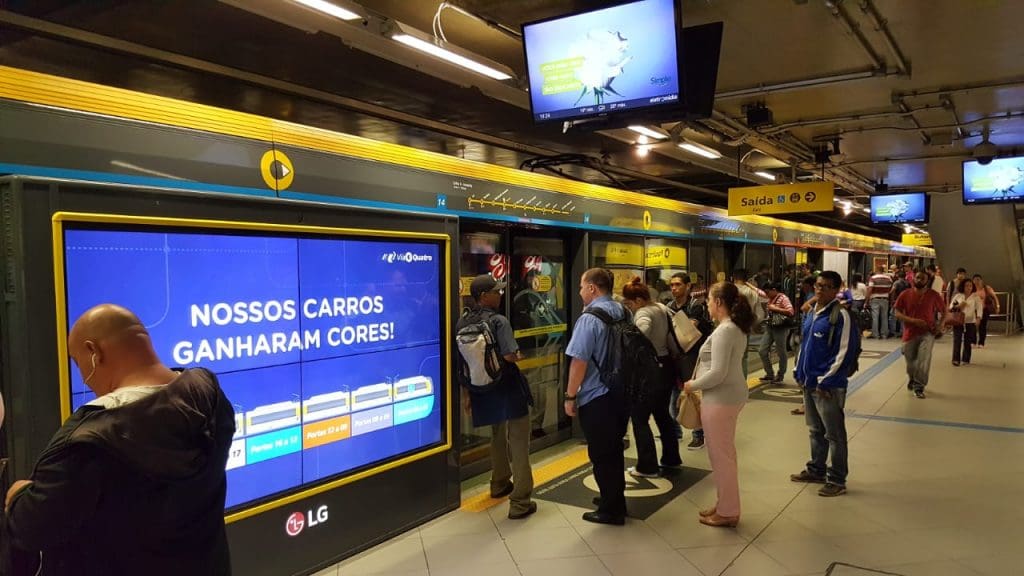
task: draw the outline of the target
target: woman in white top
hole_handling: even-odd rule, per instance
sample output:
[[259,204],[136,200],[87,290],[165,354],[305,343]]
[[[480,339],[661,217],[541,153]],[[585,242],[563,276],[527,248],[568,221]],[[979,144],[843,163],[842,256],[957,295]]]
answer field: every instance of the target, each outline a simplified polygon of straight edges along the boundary
[[669,404],[672,390],[677,384],[675,365],[670,354],[669,332],[671,311],[664,305],[650,300],[650,292],[638,277],[631,282],[622,287],[623,305],[633,312],[635,325],[653,345],[662,365],[662,383],[654,390],[649,390],[646,399],[632,407],[631,417],[637,453],[637,465],[628,469],[629,474],[641,477],[657,477],[661,475],[654,437],[650,425],[652,415],[659,430],[662,445],[661,468],[680,468],[682,464],[679,449],[679,440],[674,421],[669,412]]
[[954,325],[953,357],[952,362],[954,366],[959,366],[962,360],[964,364],[970,364],[972,351],[978,332],[978,328],[984,314],[984,304],[982,299],[974,290],[975,286],[971,280],[963,279],[957,287],[957,291],[950,304],[950,309],[955,315],[963,320],[962,325]]
[[852,288],[853,310],[859,314],[863,309],[868,295],[868,287],[863,281],[863,276],[860,274],[854,274],[851,280]]
[[733,283],[718,283],[710,289],[708,300],[709,314],[719,325],[700,349],[698,365],[694,379],[684,383],[684,392],[703,391],[701,418],[718,497],[716,505],[699,513],[701,523],[712,526],[735,527],[739,522],[740,508],[735,433],[738,417],[748,398],[748,387],[743,373],[742,362],[749,334],[754,322],[754,315],[748,303]]

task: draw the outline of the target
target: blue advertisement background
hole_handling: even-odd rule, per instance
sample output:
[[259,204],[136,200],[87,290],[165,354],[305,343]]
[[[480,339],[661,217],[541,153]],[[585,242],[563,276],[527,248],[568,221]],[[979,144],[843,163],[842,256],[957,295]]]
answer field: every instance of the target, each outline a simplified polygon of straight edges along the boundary
[[[315,395],[421,375],[433,380],[433,409],[426,418],[228,470],[228,508],[443,441],[439,278],[442,256],[438,244],[420,241],[386,241],[194,232],[72,228],[65,230],[65,261],[68,328],[87,309],[105,301],[120,304],[135,312],[150,332],[158,354],[168,365],[175,365],[173,350],[178,342],[284,332],[321,330],[320,348],[189,363],[186,367],[200,365],[216,372],[237,413],[280,402],[307,399]],[[191,305],[294,300],[296,311],[295,319],[192,328]],[[383,312],[309,319],[304,315],[303,300],[382,296]],[[331,347],[326,340],[327,329],[393,322],[394,338]],[[94,398],[73,363],[70,368],[73,410]]]
[[[543,94],[544,76],[540,69],[545,63],[568,58],[570,45],[586,37],[591,30],[607,30],[618,33],[630,43],[625,55],[634,57],[624,68],[623,73],[613,81],[612,86],[622,97],[609,93],[606,102],[679,94],[680,88],[677,47],[675,41],[677,32],[674,11],[675,0],[648,0],[627,5],[618,6],[562,19],[539,23],[525,28],[524,35],[528,64],[530,91],[534,114],[563,111],[576,108],[574,104],[580,96],[580,91],[548,95]],[[661,86],[650,83],[652,78],[669,77],[671,82]],[[579,102],[578,106],[593,104],[593,96],[589,94]]]
[[1016,202],[1024,199],[1024,156],[1015,158],[1002,158],[994,159],[989,165],[984,165],[972,160],[963,163],[963,200],[965,204],[984,203]]
[[[874,223],[922,223],[927,222],[927,202],[925,193],[910,193],[875,196],[871,197],[871,218]],[[906,202],[908,206],[905,212],[897,216],[883,215],[877,213],[892,202]]]

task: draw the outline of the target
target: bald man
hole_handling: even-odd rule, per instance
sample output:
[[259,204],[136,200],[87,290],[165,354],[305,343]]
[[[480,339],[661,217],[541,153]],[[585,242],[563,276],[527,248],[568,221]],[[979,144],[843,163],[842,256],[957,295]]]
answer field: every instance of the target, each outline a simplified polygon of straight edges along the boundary
[[223,516],[226,488],[225,467],[234,430],[234,413],[214,374],[205,369],[171,370],[159,360],[145,327],[133,313],[119,306],[105,304],[90,309],[77,320],[69,334],[68,349],[85,382],[98,398],[78,409],[56,433],[38,461],[31,478],[14,483],[6,496],[7,530],[16,548],[41,556],[41,576],[82,575],[185,575],[218,576],[231,574]]

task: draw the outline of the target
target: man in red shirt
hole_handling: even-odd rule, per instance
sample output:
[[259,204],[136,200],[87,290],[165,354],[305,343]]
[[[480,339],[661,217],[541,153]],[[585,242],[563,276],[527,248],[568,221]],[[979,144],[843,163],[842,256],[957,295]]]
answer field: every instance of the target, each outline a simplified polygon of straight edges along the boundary
[[912,389],[916,397],[920,399],[925,398],[924,390],[928,382],[933,344],[949,318],[941,294],[932,290],[927,272],[919,271],[914,278],[913,289],[904,290],[898,297],[894,306],[896,318],[903,323],[903,354],[905,358],[909,377],[908,389]]

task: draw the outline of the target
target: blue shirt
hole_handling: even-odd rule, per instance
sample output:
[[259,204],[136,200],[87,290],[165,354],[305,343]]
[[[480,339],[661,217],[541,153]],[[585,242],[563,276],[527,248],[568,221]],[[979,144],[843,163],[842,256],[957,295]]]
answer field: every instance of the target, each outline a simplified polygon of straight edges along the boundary
[[[577,394],[577,406],[582,406],[595,399],[608,393],[608,389],[600,380],[600,372],[595,360],[601,361],[607,353],[607,326],[595,315],[583,313],[575,323],[571,339],[566,350],[566,355],[573,358],[587,361],[587,369],[581,386]],[[623,319],[626,315],[625,308],[606,295],[594,300],[584,311],[591,308],[599,308],[607,312],[613,319]]]

